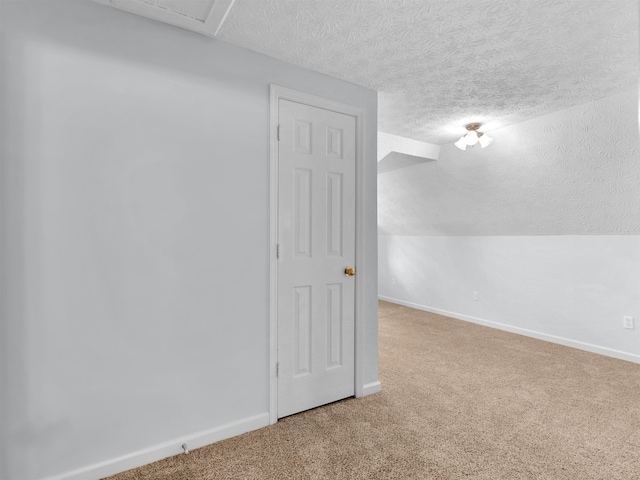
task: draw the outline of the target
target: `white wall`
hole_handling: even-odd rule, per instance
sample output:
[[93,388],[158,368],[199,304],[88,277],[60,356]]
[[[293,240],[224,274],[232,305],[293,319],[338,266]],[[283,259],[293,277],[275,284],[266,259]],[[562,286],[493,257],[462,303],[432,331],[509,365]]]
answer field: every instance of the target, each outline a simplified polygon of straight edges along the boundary
[[[400,236],[380,235],[379,240],[379,293],[382,298],[458,318],[633,361],[640,363],[640,236],[460,236]],[[629,330],[623,328],[623,316],[634,316],[637,328]],[[473,300],[473,292],[478,292],[478,300]]]
[[147,449],[147,453],[179,453],[182,438],[221,428],[227,433],[266,424],[269,405],[269,174],[269,83],[273,83],[362,107],[366,110],[366,154],[371,169],[366,171],[366,264],[359,269],[366,286],[365,384],[377,381],[377,338],[375,200],[376,92],[91,2],[77,1],[2,2],[2,241],[1,460],[0,479],[36,479],[106,463],[106,469],[85,472],[80,478],[91,478],[109,471],[109,461]]
[[[640,176],[637,93],[635,89],[606,98],[491,132],[496,141],[486,149],[457,150],[453,145],[443,145],[438,162],[429,162],[379,175],[379,294],[383,298],[456,317],[626,359],[640,363]],[[637,324],[634,330],[623,329],[623,316],[633,316]],[[479,300],[473,301],[473,292],[479,292]]]

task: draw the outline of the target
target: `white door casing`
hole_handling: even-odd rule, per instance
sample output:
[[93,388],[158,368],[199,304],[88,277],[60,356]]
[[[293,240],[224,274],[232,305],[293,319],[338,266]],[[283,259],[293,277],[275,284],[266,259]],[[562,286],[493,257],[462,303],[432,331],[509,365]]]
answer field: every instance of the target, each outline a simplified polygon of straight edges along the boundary
[[355,119],[350,116],[316,107],[281,99],[279,103],[279,139],[278,258],[278,418],[354,395],[355,336],[354,311],[355,277],[345,275],[345,269],[355,266]]
[[278,418],[354,395],[362,396],[362,320],[358,303],[361,287],[357,277],[345,276],[345,267],[356,267],[360,255],[357,248],[361,226],[358,222],[358,209],[362,204],[358,197],[359,170],[361,166],[363,110],[272,85],[271,94],[272,103],[271,206],[271,246],[273,255],[271,265],[271,392],[270,418],[273,424]]

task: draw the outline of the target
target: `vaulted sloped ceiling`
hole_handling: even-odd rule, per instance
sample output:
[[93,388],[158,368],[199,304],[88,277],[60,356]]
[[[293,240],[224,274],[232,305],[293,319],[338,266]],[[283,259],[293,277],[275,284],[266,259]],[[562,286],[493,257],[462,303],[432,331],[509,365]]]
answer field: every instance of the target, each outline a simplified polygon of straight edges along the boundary
[[135,13],[210,35],[236,45],[377,90],[379,94],[379,131],[437,144],[452,143],[464,130],[464,125],[473,121],[485,122],[485,130],[492,130],[609,96],[636,85],[638,74],[638,0],[207,0],[95,0]]
[[581,235],[640,234],[640,142],[638,130],[638,90],[634,88],[615,95],[492,131],[494,142],[485,149],[475,147],[462,151],[451,144],[443,145],[438,161],[424,162],[378,175],[378,225],[380,233],[402,235],[456,236]]
[[222,40],[365,86],[379,91],[379,130],[417,140],[440,144],[454,141],[469,121],[485,122],[488,131],[608,96],[637,85],[638,61],[638,0],[334,0],[237,0],[217,35]]
[[[335,0],[313,1],[283,0],[237,0],[218,36],[228,42],[379,90],[379,131],[442,145],[438,161],[424,161],[394,152],[378,164],[379,232],[403,235],[537,235],[640,234],[640,157],[637,120],[638,56],[638,0]],[[480,121],[496,140],[488,149],[457,150],[452,144],[464,131],[464,124]]]

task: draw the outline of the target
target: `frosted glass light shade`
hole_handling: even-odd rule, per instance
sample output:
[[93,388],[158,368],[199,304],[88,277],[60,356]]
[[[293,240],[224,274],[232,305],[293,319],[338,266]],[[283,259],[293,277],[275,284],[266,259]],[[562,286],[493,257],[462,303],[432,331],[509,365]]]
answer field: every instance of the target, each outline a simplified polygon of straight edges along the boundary
[[478,140],[481,147],[484,148],[489,145],[493,142],[493,138],[488,136],[487,134],[482,134],[484,135],[480,136]]
[[479,140],[477,132],[473,131],[469,131],[463,138],[464,138],[467,145],[472,146],[476,144]]
[[458,141],[454,143],[455,146],[463,151],[466,150],[467,144],[464,137],[461,137]]
[[477,129],[481,128],[481,123],[472,123],[467,125],[466,124],[467,133],[462,136],[458,141],[453,144],[457,147],[462,150],[466,150],[466,146],[474,146],[479,143],[482,148],[484,148],[492,143],[493,139],[487,135]]

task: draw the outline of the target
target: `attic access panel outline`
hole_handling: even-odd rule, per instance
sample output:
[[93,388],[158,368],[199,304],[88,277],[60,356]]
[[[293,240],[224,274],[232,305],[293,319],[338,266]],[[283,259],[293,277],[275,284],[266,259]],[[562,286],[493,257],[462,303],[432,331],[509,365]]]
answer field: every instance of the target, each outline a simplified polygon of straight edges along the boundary
[[191,0],[93,0],[99,3],[142,16],[186,29],[211,37],[215,37],[226,18],[233,5],[235,0],[206,0],[195,2]]

